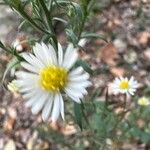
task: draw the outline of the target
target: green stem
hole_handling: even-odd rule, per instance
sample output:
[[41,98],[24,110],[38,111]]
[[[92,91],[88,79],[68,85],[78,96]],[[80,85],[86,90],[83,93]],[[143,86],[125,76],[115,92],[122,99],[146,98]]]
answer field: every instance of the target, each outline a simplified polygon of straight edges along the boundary
[[47,31],[43,29],[39,26],[26,14],[24,10],[22,10],[14,8],[21,16],[25,19],[34,27],[39,31],[41,32],[41,31],[46,34],[50,34],[48,35],[53,36],[52,34]]
[[12,51],[10,48],[6,48],[2,43],[0,40],[0,49],[1,47],[4,51],[13,55],[17,57],[16,58],[20,61],[24,60],[23,57],[20,56],[16,51]]
[[39,0],[39,2],[45,14],[47,23],[50,31],[52,34],[53,35],[52,38],[55,45],[56,49],[58,48],[57,43],[58,43],[57,40],[54,29],[52,23],[52,18],[50,13],[52,10],[52,6],[53,0],[50,0],[50,5],[49,3],[50,7],[50,10],[48,10],[46,6],[44,1],[43,0]]
[[85,24],[88,14],[87,9],[89,4],[88,2],[85,6],[83,3],[83,18],[80,28],[78,36],[78,43],[81,37],[81,35],[85,26]]

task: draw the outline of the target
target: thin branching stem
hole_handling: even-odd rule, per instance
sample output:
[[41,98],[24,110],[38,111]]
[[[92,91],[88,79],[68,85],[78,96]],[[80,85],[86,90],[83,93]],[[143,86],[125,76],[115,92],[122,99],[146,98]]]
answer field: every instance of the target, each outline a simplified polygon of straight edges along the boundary
[[52,23],[52,18],[50,13],[52,10],[51,11],[52,7],[53,0],[50,0],[50,11],[48,10],[46,6],[44,1],[43,0],[39,0],[39,2],[42,8],[45,13],[46,18],[49,29],[49,30],[53,36],[52,37],[53,41],[57,50],[58,46],[57,48],[57,40],[54,29]]

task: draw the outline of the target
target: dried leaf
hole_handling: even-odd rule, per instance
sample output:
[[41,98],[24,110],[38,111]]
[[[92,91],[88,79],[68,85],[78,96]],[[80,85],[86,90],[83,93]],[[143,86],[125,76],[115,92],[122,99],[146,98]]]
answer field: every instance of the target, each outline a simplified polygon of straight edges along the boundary
[[10,117],[7,117],[4,123],[4,127],[3,128],[7,131],[12,131],[13,130],[14,122],[15,124],[15,119]]
[[150,62],[150,49],[148,49],[144,51],[144,55]]
[[138,40],[141,45],[146,45],[150,39],[150,32],[145,31],[138,34]]
[[70,124],[67,125],[61,129],[61,132],[65,135],[72,135],[76,133],[77,131],[74,125],[68,125]]
[[10,131],[14,130],[13,129],[14,124],[16,120],[17,114],[16,110],[13,108],[8,108],[8,116],[5,121],[4,124],[4,129]]
[[116,66],[117,65],[117,61],[119,57],[118,52],[115,46],[111,43],[109,43],[109,44],[105,46],[105,47],[100,50],[100,56],[103,61],[107,64],[111,66]]
[[125,70],[123,68],[119,67],[112,67],[110,71],[114,76],[124,76],[125,72]]
[[70,124],[72,125],[68,124],[64,125],[65,124],[61,124],[57,122],[55,123],[51,123],[50,126],[52,129],[61,133],[64,135],[71,135],[76,133],[76,129],[74,125]]

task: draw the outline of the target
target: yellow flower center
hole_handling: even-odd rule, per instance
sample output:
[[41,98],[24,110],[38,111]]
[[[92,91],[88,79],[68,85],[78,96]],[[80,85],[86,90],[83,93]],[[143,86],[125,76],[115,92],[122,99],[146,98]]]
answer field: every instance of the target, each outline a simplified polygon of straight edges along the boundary
[[126,81],[122,81],[119,86],[121,90],[122,89],[128,89],[129,87],[129,83]]
[[63,68],[55,66],[50,66],[46,67],[42,69],[41,68],[40,75],[40,84],[44,90],[49,91],[58,92],[56,91],[62,90],[65,86],[67,81],[68,75],[67,70],[66,70]]
[[149,105],[149,100],[147,98],[143,97],[139,99],[138,102],[139,105],[143,105],[144,106]]

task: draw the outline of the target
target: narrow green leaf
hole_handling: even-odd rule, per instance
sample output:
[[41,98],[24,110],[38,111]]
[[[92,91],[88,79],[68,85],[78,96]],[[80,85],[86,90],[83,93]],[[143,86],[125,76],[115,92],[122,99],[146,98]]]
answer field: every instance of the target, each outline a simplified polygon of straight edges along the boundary
[[66,29],[66,33],[68,37],[68,38],[72,44],[73,43],[75,46],[78,42],[78,39],[74,32],[72,30],[68,29]]
[[82,110],[80,109],[82,109],[80,104],[79,104],[75,102],[74,103],[74,111],[76,123],[78,124],[81,130],[83,129],[82,124]]
[[2,82],[3,85],[4,83],[4,79],[5,81],[6,76],[11,69],[20,63],[20,61],[16,58],[15,58],[11,60],[7,66],[7,67],[3,75]]
[[89,63],[87,63],[84,61],[80,59],[80,60],[77,61],[75,65],[76,67],[81,66],[85,69],[84,70],[90,74],[93,74],[93,71],[88,64]]
[[83,33],[81,36],[81,38],[98,38],[104,40],[106,42],[108,42],[105,36],[104,35],[100,35],[95,33]]

